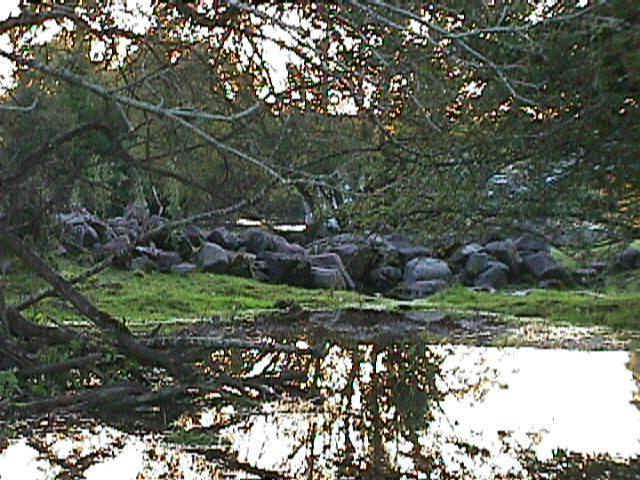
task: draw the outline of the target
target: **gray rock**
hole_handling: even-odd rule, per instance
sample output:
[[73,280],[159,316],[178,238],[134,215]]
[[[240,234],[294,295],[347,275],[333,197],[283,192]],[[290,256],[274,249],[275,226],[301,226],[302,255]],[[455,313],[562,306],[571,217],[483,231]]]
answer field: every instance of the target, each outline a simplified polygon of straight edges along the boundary
[[230,252],[230,262],[227,269],[227,274],[240,277],[248,278],[252,277],[253,262],[255,261],[256,255],[248,252]]
[[432,280],[426,280],[407,282],[402,282],[394,288],[388,293],[389,296],[400,299],[408,300],[427,297],[444,289],[448,285],[446,281],[439,279]]
[[509,267],[503,263],[499,262],[489,262],[488,268],[478,275],[474,282],[474,287],[489,287],[495,289],[501,288],[507,285],[508,281]]
[[316,288],[335,290],[344,290],[347,286],[345,282],[344,277],[341,272],[333,268],[313,267],[311,268],[312,282],[312,286]]
[[544,280],[551,279],[555,279],[566,280],[568,277],[568,272],[547,252],[541,251],[531,255],[524,256],[524,264],[527,270],[531,273],[538,279]]
[[200,269],[207,272],[226,273],[228,267],[230,262],[230,257],[228,252],[219,245],[211,242],[205,242],[201,247],[196,257],[196,263]]
[[461,266],[465,265],[468,258],[471,254],[480,252],[484,249],[480,244],[476,243],[469,243],[459,249],[453,254],[449,260],[450,263]]
[[385,243],[387,247],[398,255],[403,264],[417,257],[427,257],[431,256],[433,252],[428,247],[415,245],[410,239],[402,235],[392,234],[384,237]]
[[313,255],[309,257],[312,266],[322,268],[336,270],[342,276],[344,285],[343,289],[347,288],[351,289],[355,289],[355,284],[345,267],[340,257],[335,253],[325,253],[323,254]]
[[474,252],[469,255],[466,262],[464,269],[464,274],[466,278],[473,279],[479,274],[487,268],[489,261],[489,255],[485,253],[478,252]]
[[417,281],[440,280],[448,281],[451,277],[452,273],[447,263],[439,259],[427,257],[419,257],[409,261],[406,265],[404,275],[404,281],[409,284]]
[[230,250],[238,250],[242,244],[242,240],[240,236],[234,232],[224,227],[218,227],[211,232],[206,238],[206,241],[218,244],[225,249]]
[[158,270],[161,272],[169,272],[173,266],[182,263],[183,261],[181,257],[177,252],[160,250],[155,257],[154,260],[158,266]]
[[375,268],[382,255],[373,247],[367,244],[344,243],[346,244],[337,245],[330,247],[329,251],[337,254],[341,259],[352,279],[358,282],[363,282],[371,270]]
[[513,241],[509,239],[508,240],[491,242],[484,246],[484,251],[485,251],[504,264],[508,266],[512,278],[515,278],[520,275],[523,263],[523,261]]
[[131,270],[137,271],[141,271],[147,273],[157,270],[157,266],[155,262],[146,255],[142,255],[135,258],[131,261]]
[[640,268],[640,250],[632,247],[627,247],[622,253],[618,259],[617,264],[620,269],[627,270],[633,269]]
[[172,265],[170,271],[176,274],[186,275],[194,272],[198,268],[194,263],[183,262],[178,264]]
[[378,292],[384,293],[396,286],[402,279],[402,270],[396,267],[388,265],[385,265],[374,269],[368,274],[366,281],[367,285]]
[[538,237],[530,235],[524,235],[516,239],[514,243],[516,248],[520,253],[521,256],[534,253],[541,252],[550,252],[550,246],[548,242]]
[[242,243],[247,251],[256,254],[263,252],[278,252],[288,254],[294,254],[305,255],[305,249],[299,245],[289,243],[284,237],[266,231],[259,228],[250,228],[244,233]]
[[282,283],[296,286],[307,287],[313,287],[312,267],[309,258],[302,255],[268,251],[257,254],[252,273],[254,277],[259,280],[268,281],[272,283]]

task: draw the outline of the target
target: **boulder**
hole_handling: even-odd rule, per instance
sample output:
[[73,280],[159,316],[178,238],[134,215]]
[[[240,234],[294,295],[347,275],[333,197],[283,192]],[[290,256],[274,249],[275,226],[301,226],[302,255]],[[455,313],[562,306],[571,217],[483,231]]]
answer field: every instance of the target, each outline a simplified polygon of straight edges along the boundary
[[325,253],[323,254],[313,255],[309,257],[312,267],[315,267],[327,269],[332,269],[337,271],[343,279],[342,281],[344,284],[343,289],[347,288],[351,289],[355,289],[355,284],[345,267],[340,257],[334,253]]
[[230,252],[230,262],[227,269],[227,274],[240,277],[251,278],[252,274],[253,263],[257,255],[246,252]]
[[170,271],[174,265],[177,265],[183,262],[181,256],[176,252],[171,251],[159,250],[157,254],[153,259],[157,265],[160,272],[166,273]]
[[131,267],[130,265],[131,270],[135,271],[139,271],[147,273],[157,270],[157,266],[155,262],[150,258],[146,255],[142,255],[135,258],[131,261]]
[[433,253],[430,249],[424,246],[415,245],[409,238],[402,235],[392,234],[384,237],[385,244],[387,248],[395,252],[400,258],[400,260],[403,264],[417,257],[430,257]]
[[238,250],[242,244],[242,240],[240,236],[236,233],[230,230],[225,227],[218,227],[209,233],[210,234],[206,237],[206,241],[218,244],[225,249],[230,250]]
[[534,254],[528,255],[524,257],[524,264],[527,270],[534,275],[537,279],[542,280],[554,279],[565,280],[569,277],[567,272],[564,267],[559,264],[551,255],[551,254],[545,251],[541,251]]
[[382,255],[373,246],[366,244],[346,243],[330,247],[329,251],[338,255],[341,259],[346,269],[349,273],[352,279],[358,282],[362,282],[366,280],[367,275],[372,269],[376,267]]
[[523,262],[514,242],[509,239],[507,240],[490,242],[484,246],[484,251],[499,261],[508,266],[508,268],[512,278],[515,278],[519,276],[521,272]]
[[545,240],[539,237],[530,235],[524,235],[515,240],[514,244],[516,248],[519,252],[521,256],[539,252],[550,252],[550,247],[549,243]]
[[230,262],[230,256],[228,252],[218,244],[210,242],[204,242],[197,253],[196,262],[200,269],[207,272],[226,273]]
[[333,268],[315,267],[311,267],[312,282],[312,286],[316,288],[335,290],[345,290],[347,287],[344,277],[341,272]]
[[501,288],[507,285],[508,281],[508,277],[510,269],[506,264],[499,262],[491,261],[485,270],[478,275],[474,282],[474,287],[483,287],[495,289]]
[[465,279],[473,279],[477,277],[480,273],[486,269],[489,263],[489,255],[485,253],[479,252],[474,252],[469,255],[465,264],[464,269],[464,275]]
[[307,287],[313,287],[312,265],[308,257],[298,254],[265,251],[258,254],[254,263],[254,267],[252,271],[253,276],[258,280],[267,281],[271,283],[282,283],[296,286]]
[[448,281],[451,277],[452,273],[447,263],[439,259],[428,257],[417,257],[407,263],[405,268],[404,277],[404,282],[410,284],[417,281],[440,280]]
[[278,252],[288,254],[297,254],[302,255],[306,252],[303,247],[299,245],[290,243],[283,237],[264,230],[259,228],[249,228],[244,234],[242,238],[242,245],[250,252],[256,254],[263,252]]
[[395,266],[385,265],[369,271],[366,281],[367,285],[375,291],[378,292],[384,293],[396,286],[402,279],[402,270]]
[[447,287],[447,282],[440,279],[435,279],[433,280],[423,280],[407,282],[403,282],[398,285],[389,292],[388,295],[394,298],[409,300],[430,296]]
[[633,269],[640,268],[640,250],[633,247],[629,245],[622,253],[618,259],[616,263],[619,269],[624,270],[628,270]]
[[449,262],[455,266],[460,267],[464,266],[466,264],[468,257],[472,254],[482,252],[483,248],[480,244],[476,243],[470,243],[465,245],[459,249],[450,257]]

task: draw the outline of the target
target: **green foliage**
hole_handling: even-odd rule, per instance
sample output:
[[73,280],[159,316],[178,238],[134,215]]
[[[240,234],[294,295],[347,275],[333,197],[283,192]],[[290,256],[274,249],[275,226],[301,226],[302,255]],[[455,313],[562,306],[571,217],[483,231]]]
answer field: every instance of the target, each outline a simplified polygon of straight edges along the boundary
[[0,398],[3,399],[10,398],[19,391],[19,383],[14,371],[8,370],[0,371]]

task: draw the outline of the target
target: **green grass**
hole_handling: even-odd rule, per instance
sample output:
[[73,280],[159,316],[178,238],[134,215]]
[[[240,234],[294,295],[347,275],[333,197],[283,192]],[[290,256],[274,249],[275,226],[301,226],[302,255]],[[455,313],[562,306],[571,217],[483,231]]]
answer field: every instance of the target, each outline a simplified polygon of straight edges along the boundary
[[[429,303],[436,308],[477,311],[500,313],[517,317],[534,317],[557,323],[567,323],[584,326],[593,325],[606,326],[616,329],[640,330],[640,288],[622,290],[612,287],[607,287],[601,292],[581,290],[550,290],[533,289],[528,295],[512,295],[508,290],[496,293],[475,292],[463,287],[454,287],[432,297]],[[632,280],[640,287],[640,274],[636,273]]]
[[[229,317],[246,312],[274,309],[280,304],[294,302],[307,309],[334,309],[373,300],[358,293],[298,288],[285,285],[274,285],[237,277],[205,273],[195,273],[185,276],[169,274],[132,272],[115,269],[108,269],[78,287],[99,308],[118,318],[134,324],[154,323],[180,318],[200,318],[218,315]],[[27,310],[26,314],[32,318],[72,321],[80,319],[74,309],[57,298],[50,298]],[[17,273],[8,276],[8,303],[17,303],[28,294],[46,285],[32,274]],[[70,262],[62,262],[59,266],[64,276],[68,277],[81,272],[82,268]]]
[[[284,302],[294,302],[306,309],[333,309],[362,306],[391,309],[398,307],[399,303],[391,300],[377,299],[352,292],[313,290],[262,283],[249,279],[204,273],[196,273],[185,276],[156,273],[142,274],[109,268],[79,287],[98,307],[130,324],[141,326],[180,319],[206,318],[219,315],[225,318],[234,318],[276,308]],[[491,312],[518,317],[536,317],[552,322],[567,322],[574,325],[601,325],[619,329],[640,330],[640,270],[608,276],[597,291],[534,289],[528,295],[520,296],[513,295],[507,290],[496,293],[475,292],[463,287],[453,287],[425,300],[409,304],[409,308],[420,308]],[[43,320],[72,321],[80,319],[74,309],[55,298],[40,303],[26,312],[29,317]],[[45,286],[31,274],[17,273],[8,276],[8,301],[13,304],[27,292]],[[67,277],[79,273],[82,268],[68,261],[61,262],[58,266]]]

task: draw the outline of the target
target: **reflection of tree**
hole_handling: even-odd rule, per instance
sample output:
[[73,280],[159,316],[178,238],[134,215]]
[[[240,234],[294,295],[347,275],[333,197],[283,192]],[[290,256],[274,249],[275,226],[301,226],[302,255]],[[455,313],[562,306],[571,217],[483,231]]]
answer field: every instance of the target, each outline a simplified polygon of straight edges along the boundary
[[626,366],[631,372],[637,386],[637,390],[634,397],[632,401],[637,408],[640,409],[640,352],[635,351],[629,353],[629,360]]

